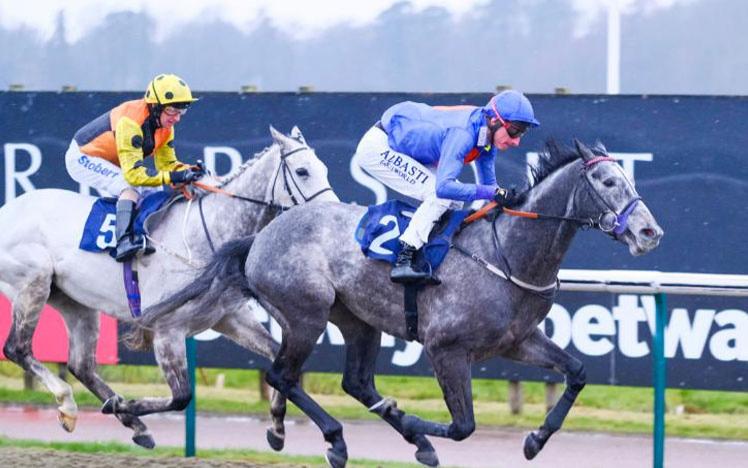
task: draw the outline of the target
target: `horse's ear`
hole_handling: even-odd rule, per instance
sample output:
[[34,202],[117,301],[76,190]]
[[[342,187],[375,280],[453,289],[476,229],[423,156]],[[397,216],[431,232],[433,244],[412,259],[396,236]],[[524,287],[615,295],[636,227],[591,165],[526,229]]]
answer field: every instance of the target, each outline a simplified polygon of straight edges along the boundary
[[292,142],[296,144],[296,140],[292,140],[287,136],[278,131],[271,125],[270,125],[269,129],[272,137],[275,143],[279,145],[282,148],[293,148]]
[[299,126],[294,126],[291,131],[290,136],[298,141],[303,144],[308,146],[306,141],[301,131],[298,127]]
[[271,125],[270,124],[269,129],[270,133],[274,141],[279,144],[283,144],[282,143],[285,137]]
[[594,158],[595,156],[591,150],[583,143],[579,140],[575,138],[574,142],[577,152],[582,156],[583,160],[588,161]]
[[592,149],[602,155],[608,155],[608,152],[606,148],[602,142],[599,139],[595,141],[595,142]]

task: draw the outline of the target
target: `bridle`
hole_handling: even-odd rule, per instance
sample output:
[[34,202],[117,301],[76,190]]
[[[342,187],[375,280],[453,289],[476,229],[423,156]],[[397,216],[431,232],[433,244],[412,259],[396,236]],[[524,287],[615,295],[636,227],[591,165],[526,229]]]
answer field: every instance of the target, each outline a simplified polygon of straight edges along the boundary
[[[605,161],[616,162],[615,158],[607,156],[598,156],[584,162],[582,166],[582,174],[599,207],[602,202],[603,210],[597,219],[553,215],[534,212],[515,210],[500,206],[495,202],[490,202],[476,212],[465,218],[460,230],[472,222],[485,216],[490,212],[497,209],[508,215],[532,219],[552,219],[573,222],[584,228],[596,228],[616,239],[628,228],[628,218],[638,204],[641,198],[636,192],[628,178],[624,177],[635,195],[620,212],[610,205],[595,188],[588,176],[588,171],[597,164]],[[508,261],[502,252],[496,224],[498,216],[493,219],[492,230],[494,247],[498,258],[504,265],[503,269],[495,266],[478,255],[469,251],[454,242],[450,245],[463,254],[469,257],[494,274],[537,296],[547,300],[552,300],[559,286],[558,278],[552,283],[548,285],[534,285],[523,281],[513,275]],[[576,198],[576,191],[579,186],[577,184],[571,197]]]
[[[333,191],[330,186],[324,188],[307,197],[302,191],[294,176],[292,171],[287,162],[288,157],[298,152],[306,150],[311,150],[311,148],[307,146],[303,146],[285,153],[281,153],[280,158],[281,162],[275,176],[270,194],[275,194],[275,187],[279,178],[280,174],[282,174],[283,178],[284,189],[291,199],[294,205],[301,204],[296,198],[291,187],[291,182],[296,190],[300,195],[304,202],[308,202],[328,191]],[[283,207],[280,209],[284,210],[291,207]]]
[[[209,192],[221,194],[232,198],[265,206],[276,211],[274,216],[280,213],[300,204],[293,192],[292,185],[300,195],[304,202],[308,202],[328,191],[334,191],[330,186],[326,187],[307,197],[302,191],[298,183],[294,177],[293,172],[288,164],[287,158],[296,153],[306,150],[313,150],[308,146],[305,145],[283,154],[281,147],[280,163],[273,179],[272,187],[269,191],[270,196],[270,200],[261,200],[236,194],[225,190],[219,187],[213,186],[199,182],[193,182],[192,185]],[[281,173],[283,176],[283,186],[287,194],[293,202],[293,206],[284,206],[276,203],[274,198],[275,188]],[[202,206],[202,201],[203,197],[198,197],[198,204],[201,221],[211,251],[215,253],[215,248],[210,235],[205,219]]]
[[[617,159],[607,156],[598,156],[582,163],[582,176],[587,184],[589,189],[594,195],[598,205],[602,204],[603,209],[600,215],[596,219],[592,217],[588,218],[554,215],[536,212],[516,210],[505,207],[501,207],[495,202],[490,202],[477,211],[466,218],[464,223],[468,224],[487,215],[491,211],[499,209],[507,215],[532,219],[551,219],[572,222],[584,228],[595,228],[617,239],[628,228],[628,219],[640,200],[640,196],[636,195],[628,202],[620,213],[606,201],[595,188],[587,175],[590,168],[599,163],[607,161],[615,162]],[[631,188],[632,192],[637,194],[628,178],[624,177]],[[576,187],[572,196],[576,197]]]
[[[583,167],[583,176],[588,185],[589,190],[594,194],[597,201],[602,203],[604,209],[595,222],[591,226],[596,228],[616,239],[627,230],[629,217],[642,198],[638,194],[631,198],[620,212],[610,205],[608,201],[603,198],[587,176],[587,172],[590,168],[599,163],[605,161],[609,161],[616,162],[615,158],[607,156],[599,156],[584,162]],[[636,192],[628,178],[624,177],[632,192],[636,195]]]

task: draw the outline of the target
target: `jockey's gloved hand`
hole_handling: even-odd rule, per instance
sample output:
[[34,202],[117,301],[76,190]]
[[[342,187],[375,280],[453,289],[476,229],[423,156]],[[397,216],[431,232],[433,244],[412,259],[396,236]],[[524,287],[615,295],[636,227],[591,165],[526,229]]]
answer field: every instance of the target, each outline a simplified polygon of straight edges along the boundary
[[171,181],[174,184],[189,184],[197,180],[204,175],[204,171],[195,170],[194,168],[190,167],[191,168],[175,171],[169,172]]
[[504,188],[498,187],[495,191],[494,196],[494,200],[498,205],[503,206],[511,205],[515,200],[517,195],[515,188]]
[[194,166],[192,166],[193,171],[194,171],[200,174],[200,178],[201,177],[207,173],[207,171],[204,164],[202,160],[198,160]]

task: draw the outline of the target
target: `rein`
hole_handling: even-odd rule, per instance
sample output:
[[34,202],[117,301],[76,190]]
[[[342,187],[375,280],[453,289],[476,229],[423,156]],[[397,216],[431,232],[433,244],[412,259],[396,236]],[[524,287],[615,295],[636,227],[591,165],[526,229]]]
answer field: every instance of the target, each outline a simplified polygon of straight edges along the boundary
[[[294,204],[291,206],[285,206],[275,203],[274,198],[269,201],[257,199],[240,195],[226,190],[218,186],[211,185],[196,181],[192,182],[191,185],[204,191],[214,193],[235,199],[268,207],[279,212],[283,212],[301,203],[295,197],[289,181],[291,182],[301,196],[304,203],[314,199],[325,192],[333,190],[331,186],[326,187],[307,197],[302,191],[294,176],[292,171],[287,162],[288,157],[298,152],[305,150],[312,150],[307,146],[302,146],[286,153],[281,152],[280,157],[281,162],[279,165],[274,177],[272,187],[270,191],[271,195],[275,193],[275,187],[281,171],[283,176],[284,189]],[[198,205],[201,222],[209,246],[212,252],[216,252],[205,218],[202,203],[203,197],[198,196]],[[191,203],[196,196],[184,185],[178,188],[187,200]],[[191,258],[182,259],[189,264],[193,265]],[[178,255],[173,252],[169,252],[180,258],[183,256]],[[188,252],[190,248],[186,245]]]
[[[460,231],[468,225],[487,216],[491,212],[500,208],[503,213],[512,216],[530,219],[549,219],[573,222],[584,228],[596,228],[616,239],[626,230],[629,217],[641,199],[638,195],[631,199],[619,214],[597,191],[584,173],[582,174],[590,189],[603,204],[605,209],[596,220],[592,218],[582,218],[553,215],[529,211],[516,210],[501,206],[495,201],[491,201],[469,216],[463,222]],[[492,273],[508,281],[529,292],[545,299],[552,300],[559,286],[558,277],[551,285],[539,286],[524,282],[513,276],[508,262],[502,252],[495,224],[498,217],[493,220],[493,236],[494,246],[498,256],[505,266],[504,270],[490,263],[478,255],[467,250],[453,242],[451,246],[464,255],[472,259]],[[607,156],[599,156],[584,162],[584,171],[598,163],[608,161],[616,162],[615,158]]]

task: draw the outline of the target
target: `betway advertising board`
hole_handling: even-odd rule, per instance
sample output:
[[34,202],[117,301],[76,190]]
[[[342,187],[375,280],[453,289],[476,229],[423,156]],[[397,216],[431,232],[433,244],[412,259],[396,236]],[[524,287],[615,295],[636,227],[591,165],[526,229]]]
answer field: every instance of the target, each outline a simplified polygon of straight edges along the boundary
[[[563,268],[653,270],[698,273],[746,274],[748,210],[748,170],[743,150],[748,146],[748,135],[741,127],[748,116],[748,101],[741,97],[665,96],[530,95],[542,127],[527,134],[520,147],[501,154],[497,160],[497,178],[502,185],[525,183],[528,167],[549,137],[569,145],[574,137],[590,143],[600,139],[629,175],[666,233],[660,247],[646,257],[631,257],[625,247],[594,231],[579,232],[565,260]],[[226,174],[271,142],[268,124],[286,132],[297,124],[330,171],[331,184],[343,201],[371,205],[394,195],[379,183],[349,165],[359,139],[389,105],[409,99],[439,105],[485,103],[491,94],[261,93],[257,94],[199,93],[203,99],[184,117],[177,129],[176,149],[181,158],[191,163],[200,158],[219,174]],[[138,97],[130,93],[14,93],[0,93],[0,143],[3,152],[0,173],[0,200],[4,203],[30,190],[43,187],[60,187],[87,193],[67,176],[63,157],[68,144],[77,128],[126,99]],[[585,362],[591,382],[627,385],[649,385],[651,381],[651,334],[655,302],[651,296],[574,293],[560,293],[546,321],[541,326],[553,340]],[[748,299],[670,295],[665,342],[669,387],[748,390]],[[199,336],[198,365],[226,367],[256,367],[268,364],[216,334],[209,332]],[[429,364],[419,345],[383,336],[379,372],[399,374],[430,374]],[[342,367],[342,337],[331,324],[307,365],[310,370],[339,371]],[[475,366],[475,377],[558,380],[555,374],[495,359]],[[120,362],[153,362],[151,355],[119,349]],[[280,331],[262,311],[255,311],[279,340]],[[462,180],[471,181],[474,173],[466,168]],[[10,313],[0,305],[0,314]]]

